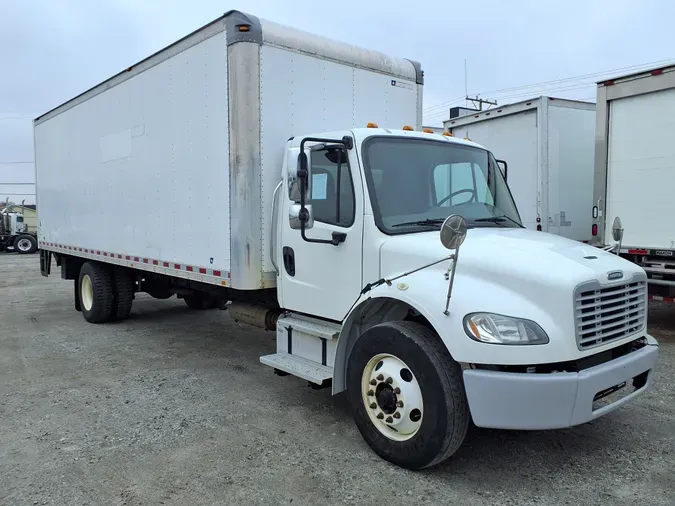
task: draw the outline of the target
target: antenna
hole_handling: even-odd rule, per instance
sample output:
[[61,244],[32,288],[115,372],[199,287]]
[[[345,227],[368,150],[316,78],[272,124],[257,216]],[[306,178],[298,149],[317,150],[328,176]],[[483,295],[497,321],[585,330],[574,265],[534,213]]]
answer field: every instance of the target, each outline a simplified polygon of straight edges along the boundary
[[467,59],[465,56],[464,67],[465,95],[465,106],[466,108],[468,105],[468,80],[467,63]]

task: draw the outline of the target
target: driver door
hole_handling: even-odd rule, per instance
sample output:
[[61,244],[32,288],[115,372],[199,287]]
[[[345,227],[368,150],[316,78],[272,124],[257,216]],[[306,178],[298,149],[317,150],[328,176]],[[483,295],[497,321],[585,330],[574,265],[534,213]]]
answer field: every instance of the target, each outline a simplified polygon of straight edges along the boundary
[[308,239],[331,239],[334,233],[345,234],[344,241],[336,245],[308,242],[303,238],[300,230],[291,225],[297,214],[298,195],[291,192],[291,175],[296,168],[299,148],[288,150],[287,167],[280,196],[279,237],[279,301],[282,308],[341,322],[358,297],[362,287],[363,191],[354,149],[348,150],[344,161],[337,160],[324,148],[314,148],[309,153],[309,193],[306,203],[311,210],[313,224],[304,232]]

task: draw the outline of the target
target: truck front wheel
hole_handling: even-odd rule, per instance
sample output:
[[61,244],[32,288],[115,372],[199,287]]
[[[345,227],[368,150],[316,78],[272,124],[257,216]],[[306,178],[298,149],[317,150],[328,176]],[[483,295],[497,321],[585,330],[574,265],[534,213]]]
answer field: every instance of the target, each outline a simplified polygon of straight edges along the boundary
[[15,240],[14,245],[16,251],[21,254],[25,254],[34,253],[38,247],[38,243],[35,237],[31,235],[26,234],[18,236]]
[[371,328],[358,338],[351,353],[347,369],[348,398],[355,422],[363,438],[380,457],[404,468],[421,469],[435,465],[449,457],[460,447],[466,435],[470,418],[460,367],[433,331],[417,323],[400,321],[380,324]]
[[107,321],[111,318],[115,301],[112,277],[109,269],[99,264],[90,262],[85,262],[81,268],[78,280],[80,307],[85,320],[91,323],[103,323]]

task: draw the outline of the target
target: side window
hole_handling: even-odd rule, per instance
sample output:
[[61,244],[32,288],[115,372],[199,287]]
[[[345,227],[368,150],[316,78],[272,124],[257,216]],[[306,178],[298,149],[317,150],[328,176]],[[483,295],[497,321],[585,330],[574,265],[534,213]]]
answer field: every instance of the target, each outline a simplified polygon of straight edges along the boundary
[[311,204],[315,221],[345,227],[351,226],[354,222],[355,205],[353,184],[350,169],[344,151],[337,149],[331,149],[311,152],[311,198],[309,203]]

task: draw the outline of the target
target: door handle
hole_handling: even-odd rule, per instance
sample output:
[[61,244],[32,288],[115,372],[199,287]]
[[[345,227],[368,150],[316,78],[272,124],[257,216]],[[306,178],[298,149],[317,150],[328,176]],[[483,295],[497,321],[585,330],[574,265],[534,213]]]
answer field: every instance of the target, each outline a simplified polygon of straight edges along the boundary
[[284,245],[282,252],[284,267],[289,276],[294,277],[295,275],[295,263],[294,252],[293,248]]

